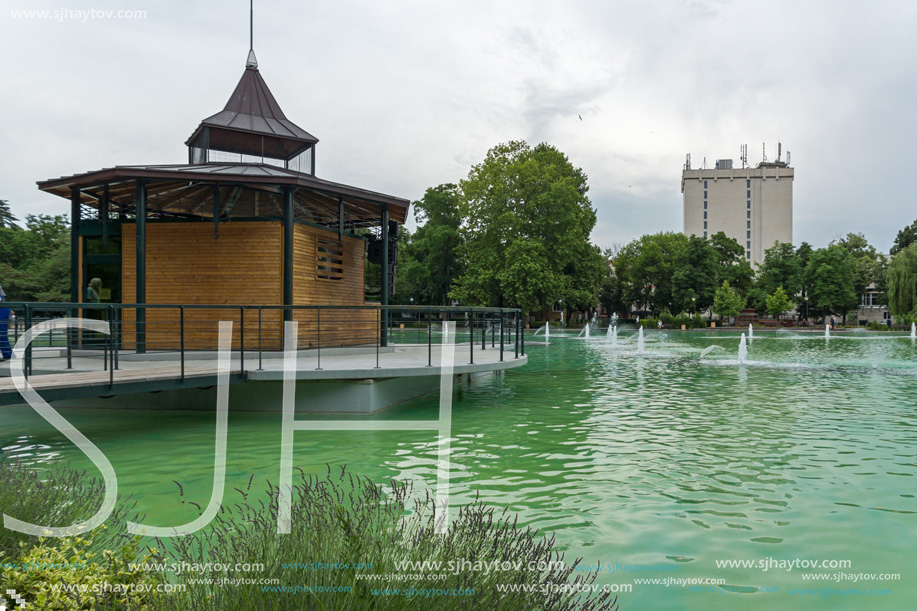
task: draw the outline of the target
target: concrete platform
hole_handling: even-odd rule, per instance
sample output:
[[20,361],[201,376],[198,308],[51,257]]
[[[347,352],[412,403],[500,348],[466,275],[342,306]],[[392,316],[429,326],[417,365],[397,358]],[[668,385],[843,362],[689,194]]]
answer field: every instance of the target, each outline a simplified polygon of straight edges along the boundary
[[[182,378],[178,353],[137,354],[121,352],[113,382],[103,367],[102,353],[93,351],[73,351],[72,370],[67,370],[65,353],[58,349],[40,348],[33,352],[33,374],[28,381],[54,407],[87,408],[213,410],[216,404],[216,352],[186,353],[184,381]],[[366,347],[342,348],[299,351],[297,359],[296,411],[347,414],[369,414],[437,390],[441,376],[440,346],[434,344],[431,356],[426,345],[405,344],[384,348]],[[246,352],[243,369],[239,353],[233,355],[229,409],[240,411],[279,411],[281,407],[283,368],[282,353],[263,353],[260,365],[257,352]],[[469,363],[469,345],[455,345],[453,378],[456,383],[527,364],[527,357],[513,358],[513,351],[505,351],[501,363],[499,348],[474,348],[474,363]],[[0,363],[0,405],[26,405],[9,376],[9,361]]]

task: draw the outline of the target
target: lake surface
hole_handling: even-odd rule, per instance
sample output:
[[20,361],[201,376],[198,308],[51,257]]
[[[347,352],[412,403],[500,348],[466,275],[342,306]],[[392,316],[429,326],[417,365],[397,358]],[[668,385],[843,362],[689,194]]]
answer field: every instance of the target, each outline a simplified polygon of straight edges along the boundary
[[[520,522],[554,533],[568,560],[582,556],[585,564],[622,565],[599,576],[599,582],[633,586],[618,597],[623,609],[917,609],[917,500],[917,345],[908,337],[858,333],[824,339],[823,334],[761,333],[749,344],[748,363],[737,364],[738,333],[647,332],[646,354],[636,355],[633,332],[623,331],[616,349],[602,337],[585,340],[551,334],[551,345],[527,345],[528,366],[454,389],[451,491],[453,503],[464,503],[478,492],[485,501],[519,513]],[[118,474],[120,492],[136,496],[149,524],[168,526],[192,520],[197,515],[180,502],[174,479],[183,485],[186,498],[205,505],[211,494],[215,419],[212,413],[93,410],[63,410],[64,415],[106,453]],[[436,435],[428,432],[304,432],[295,433],[295,465],[316,474],[335,464],[380,482],[393,478],[414,479],[418,490],[436,483]],[[281,430],[280,413],[230,413],[226,503],[238,502],[234,488],[278,479]],[[0,413],[0,444],[6,453],[40,461],[60,457],[94,473],[91,463],[31,409],[5,407]],[[439,396],[433,395],[390,409],[378,417],[390,419],[435,419]],[[810,573],[900,574],[900,580],[804,580]],[[636,583],[635,579],[726,579],[724,588]],[[786,561],[850,561],[844,568],[787,569]],[[716,566],[728,559],[770,563],[769,569]],[[790,593],[796,588],[814,590],[809,596]],[[872,589],[892,590],[884,596],[868,595]],[[629,573],[636,566],[661,569]]]

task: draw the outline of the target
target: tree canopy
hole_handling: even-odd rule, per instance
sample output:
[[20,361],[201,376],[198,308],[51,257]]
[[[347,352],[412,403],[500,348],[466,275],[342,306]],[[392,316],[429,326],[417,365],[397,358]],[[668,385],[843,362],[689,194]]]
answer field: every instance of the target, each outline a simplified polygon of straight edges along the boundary
[[888,305],[892,315],[913,321],[917,318],[917,241],[896,253],[888,266],[887,275]]
[[855,289],[856,264],[853,257],[847,249],[838,244],[833,244],[825,248],[812,251],[805,273],[810,287],[810,307],[813,307],[824,315],[835,313],[846,315],[848,311],[856,308],[858,304],[858,294]]
[[589,242],[589,237],[596,221],[596,214],[587,195],[588,187],[586,173],[572,165],[566,156],[554,147],[544,143],[531,147],[523,141],[514,141],[492,147],[481,164],[475,165],[461,185],[462,197],[461,211],[464,222],[460,231],[463,241],[461,250],[466,265],[464,275],[455,282],[452,296],[470,305],[499,305],[531,311],[554,305],[560,298],[570,305],[595,305],[602,280],[607,273],[607,266],[599,250]]
[[903,250],[904,250],[917,241],[917,219],[915,221],[898,232],[895,240],[890,252],[891,255],[895,255]]
[[70,300],[70,271],[69,226],[66,216],[27,215],[25,229],[18,227],[0,227],[0,282],[7,293],[7,301],[30,301],[61,302]]

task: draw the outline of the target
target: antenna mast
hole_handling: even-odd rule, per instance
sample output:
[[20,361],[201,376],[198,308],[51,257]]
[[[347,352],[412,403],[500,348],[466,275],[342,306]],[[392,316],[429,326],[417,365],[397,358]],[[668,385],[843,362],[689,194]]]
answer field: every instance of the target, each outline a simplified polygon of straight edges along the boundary
[[747,164],[747,144],[742,144],[744,145],[740,145],[740,157],[742,164],[743,170]]
[[766,151],[766,143],[762,143],[762,163],[766,163],[767,162]]
[[250,51],[253,50],[253,0],[250,0]]

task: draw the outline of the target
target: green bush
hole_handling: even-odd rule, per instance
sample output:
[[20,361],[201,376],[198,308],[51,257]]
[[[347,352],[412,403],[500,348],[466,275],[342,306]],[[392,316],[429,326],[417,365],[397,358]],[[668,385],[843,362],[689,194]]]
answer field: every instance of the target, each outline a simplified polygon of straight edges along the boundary
[[[581,594],[555,591],[554,586],[593,584],[598,574],[575,571],[578,562],[541,571],[524,569],[506,571],[440,570],[446,579],[431,579],[428,570],[398,570],[398,562],[501,561],[529,561],[556,562],[564,557],[553,550],[555,539],[537,535],[537,530],[519,528],[507,513],[498,513],[477,500],[461,510],[444,535],[437,531],[439,515],[432,496],[412,501],[411,485],[393,482],[387,492],[369,480],[348,475],[342,469],[338,475],[306,476],[302,471],[292,487],[291,533],[277,534],[279,489],[269,485],[269,501],[255,506],[246,502],[223,511],[206,530],[175,540],[168,554],[173,562],[264,565],[258,573],[213,572],[214,579],[279,577],[279,587],[299,587],[298,593],[277,591],[278,586],[238,585],[231,588],[187,583],[187,591],[158,599],[158,608],[188,611],[276,609],[320,610],[418,610],[431,609],[582,610],[616,609],[616,601],[610,593]],[[401,591],[412,589],[473,590],[473,595],[402,596],[390,594],[392,588]],[[535,586],[531,592],[497,592],[497,584],[522,584]],[[314,570],[310,565],[317,562],[347,564],[339,570]],[[307,591],[303,588],[343,588],[347,591]],[[406,580],[386,581],[389,575],[398,575]],[[364,578],[379,575],[379,581]]]
[[20,542],[21,553],[15,563],[0,552],[0,576],[4,589],[14,589],[31,608],[59,611],[91,610],[95,611],[127,609],[137,611],[146,611],[160,594],[156,590],[161,578],[154,573],[145,573],[130,564],[150,561],[150,556],[140,557],[138,553],[139,537],[115,551],[103,551],[99,560],[91,550],[94,546],[94,536],[105,534],[105,525],[87,537],[71,537],[54,540],[52,544],[43,541],[34,546]]

